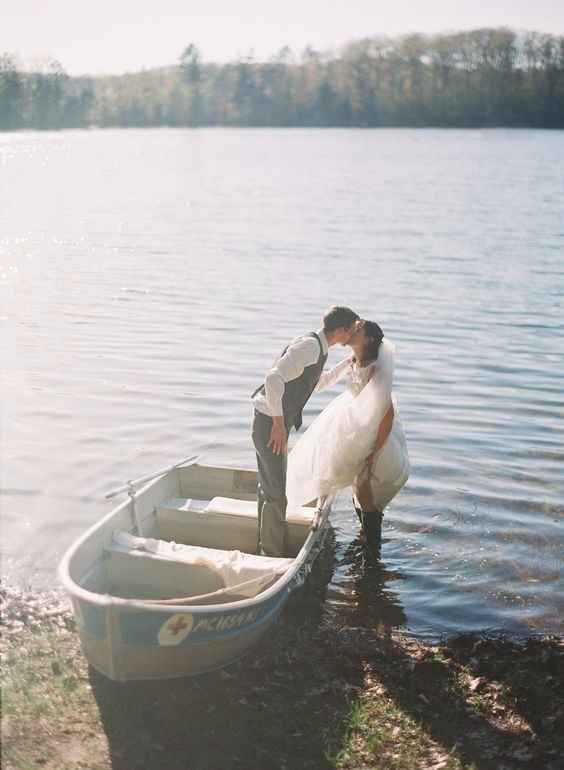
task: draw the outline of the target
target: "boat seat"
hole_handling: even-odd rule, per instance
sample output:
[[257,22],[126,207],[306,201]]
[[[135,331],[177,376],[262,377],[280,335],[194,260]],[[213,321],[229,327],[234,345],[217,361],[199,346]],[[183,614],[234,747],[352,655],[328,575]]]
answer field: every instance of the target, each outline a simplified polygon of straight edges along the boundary
[[[106,550],[108,575],[111,591],[115,595],[130,598],[160,599],[207,594],[222,589],[233,589],[238,598],[254,596],[276,577],[285,572],[292,563],[292,559],[268,557],[243,553],[238,550],[222,550],[182,544],[150,538],[137,537],[127,532],[114,532],[112,542]],[[221,595],[220,601],[233,601],[233,595]]]
[[[210,500],[183,498],[172,498],[156,506],[156,517],[159,536],[176,542],[221,549],[232,548],[251,553],[256,552],[257,542],[257,502],[223,497],[215,497]],[[287,513],[285,543],[286,556],[295,556],[303,544],[315,514],[315,507],[302,507],[294,511]]]

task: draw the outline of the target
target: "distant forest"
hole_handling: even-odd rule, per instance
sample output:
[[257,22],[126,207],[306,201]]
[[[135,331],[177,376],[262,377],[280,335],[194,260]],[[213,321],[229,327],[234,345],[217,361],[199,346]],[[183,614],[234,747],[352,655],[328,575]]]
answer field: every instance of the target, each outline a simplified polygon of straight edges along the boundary
[[0,55],[0,130],[99,127],[203,126],[468,127],[523,127],[564,128],[564,38],[536,32],[518,33],[507,28],[489,28],[431,36],[415,34],[392,39],[373,37],[351,43],[336,54],[306,49],[298,58],[287,47],[264,63],[249,57],[226,64],[205,63],[195,45],[187,45],[176,66],[117,76],[69,77],[58,62],[52,61],[38,71],[25,71],[10,54]]

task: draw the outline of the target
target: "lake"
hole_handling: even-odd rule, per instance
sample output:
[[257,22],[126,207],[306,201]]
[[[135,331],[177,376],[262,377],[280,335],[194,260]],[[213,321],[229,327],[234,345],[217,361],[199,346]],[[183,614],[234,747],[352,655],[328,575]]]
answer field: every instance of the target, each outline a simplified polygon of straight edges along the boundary
[[[401,627],[424,638],[474,629],[501,629],[511,633],[564,632],[564,131],[155,129],[0,134],[0,287],[3,377],[2,458],[2,571],[10,579],[40,588],[53,585],[57,560],[75,537],[110,509],[103,496],[111,488],[196,452],[207,462],[254,468],[249,397],[280,348],[294,335],[317,328],[329,304],[350,304],[362,317],[378,321],[397,347],[395,389],[409,445],[412,473],[407,485],[386,511],[381,562],[367,562],[357,541],[357,525],[349,494],[343,493],[334,505],[334,566],[325,601],[336,622]],[[341,389],[312,396],[306,411],[306,426]],[[346,352],[331,350],[330,365]]]

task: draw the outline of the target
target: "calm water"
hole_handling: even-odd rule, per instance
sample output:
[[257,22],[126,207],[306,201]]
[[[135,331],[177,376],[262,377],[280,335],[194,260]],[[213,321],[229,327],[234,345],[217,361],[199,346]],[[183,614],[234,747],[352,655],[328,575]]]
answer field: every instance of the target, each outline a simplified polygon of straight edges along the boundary
[[[197,451],[209,462],[253,467],[249,396],[280,346],[294,334],[317,327],[321,312],[332,302],[352,305],[362,316],[377,320],[397,345],[396,391],[408,439],[413,470],[407,486],[387,511],[381,563],[364,564],[349,496],[343,493],[332,516],[336,534],[335,566],[326,608],[354,625],[379,622],[427,635],[476,628],[564,632],[564,354],[564,133],[518,131],[350,130],[131,130],[125,131],[0,134],[0,280],[3,380],[2,471],[3,572],[39,586],[52,583],[58,558],[73,539],[109,509],[102,496],[109,488]],[[310,420],[339,391],[313,396],[307,413]]]

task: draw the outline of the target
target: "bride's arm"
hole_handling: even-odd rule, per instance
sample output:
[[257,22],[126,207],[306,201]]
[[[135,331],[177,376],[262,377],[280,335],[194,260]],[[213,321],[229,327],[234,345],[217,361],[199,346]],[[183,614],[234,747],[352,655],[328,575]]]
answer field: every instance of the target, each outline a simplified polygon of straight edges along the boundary
[[316,386],[315,391],[318,392],[330,387],[340,380],[347,372],[349,370],[352,363],[352,356],[350,356],[344,359],[331,370],[322,373],[319,381]]

